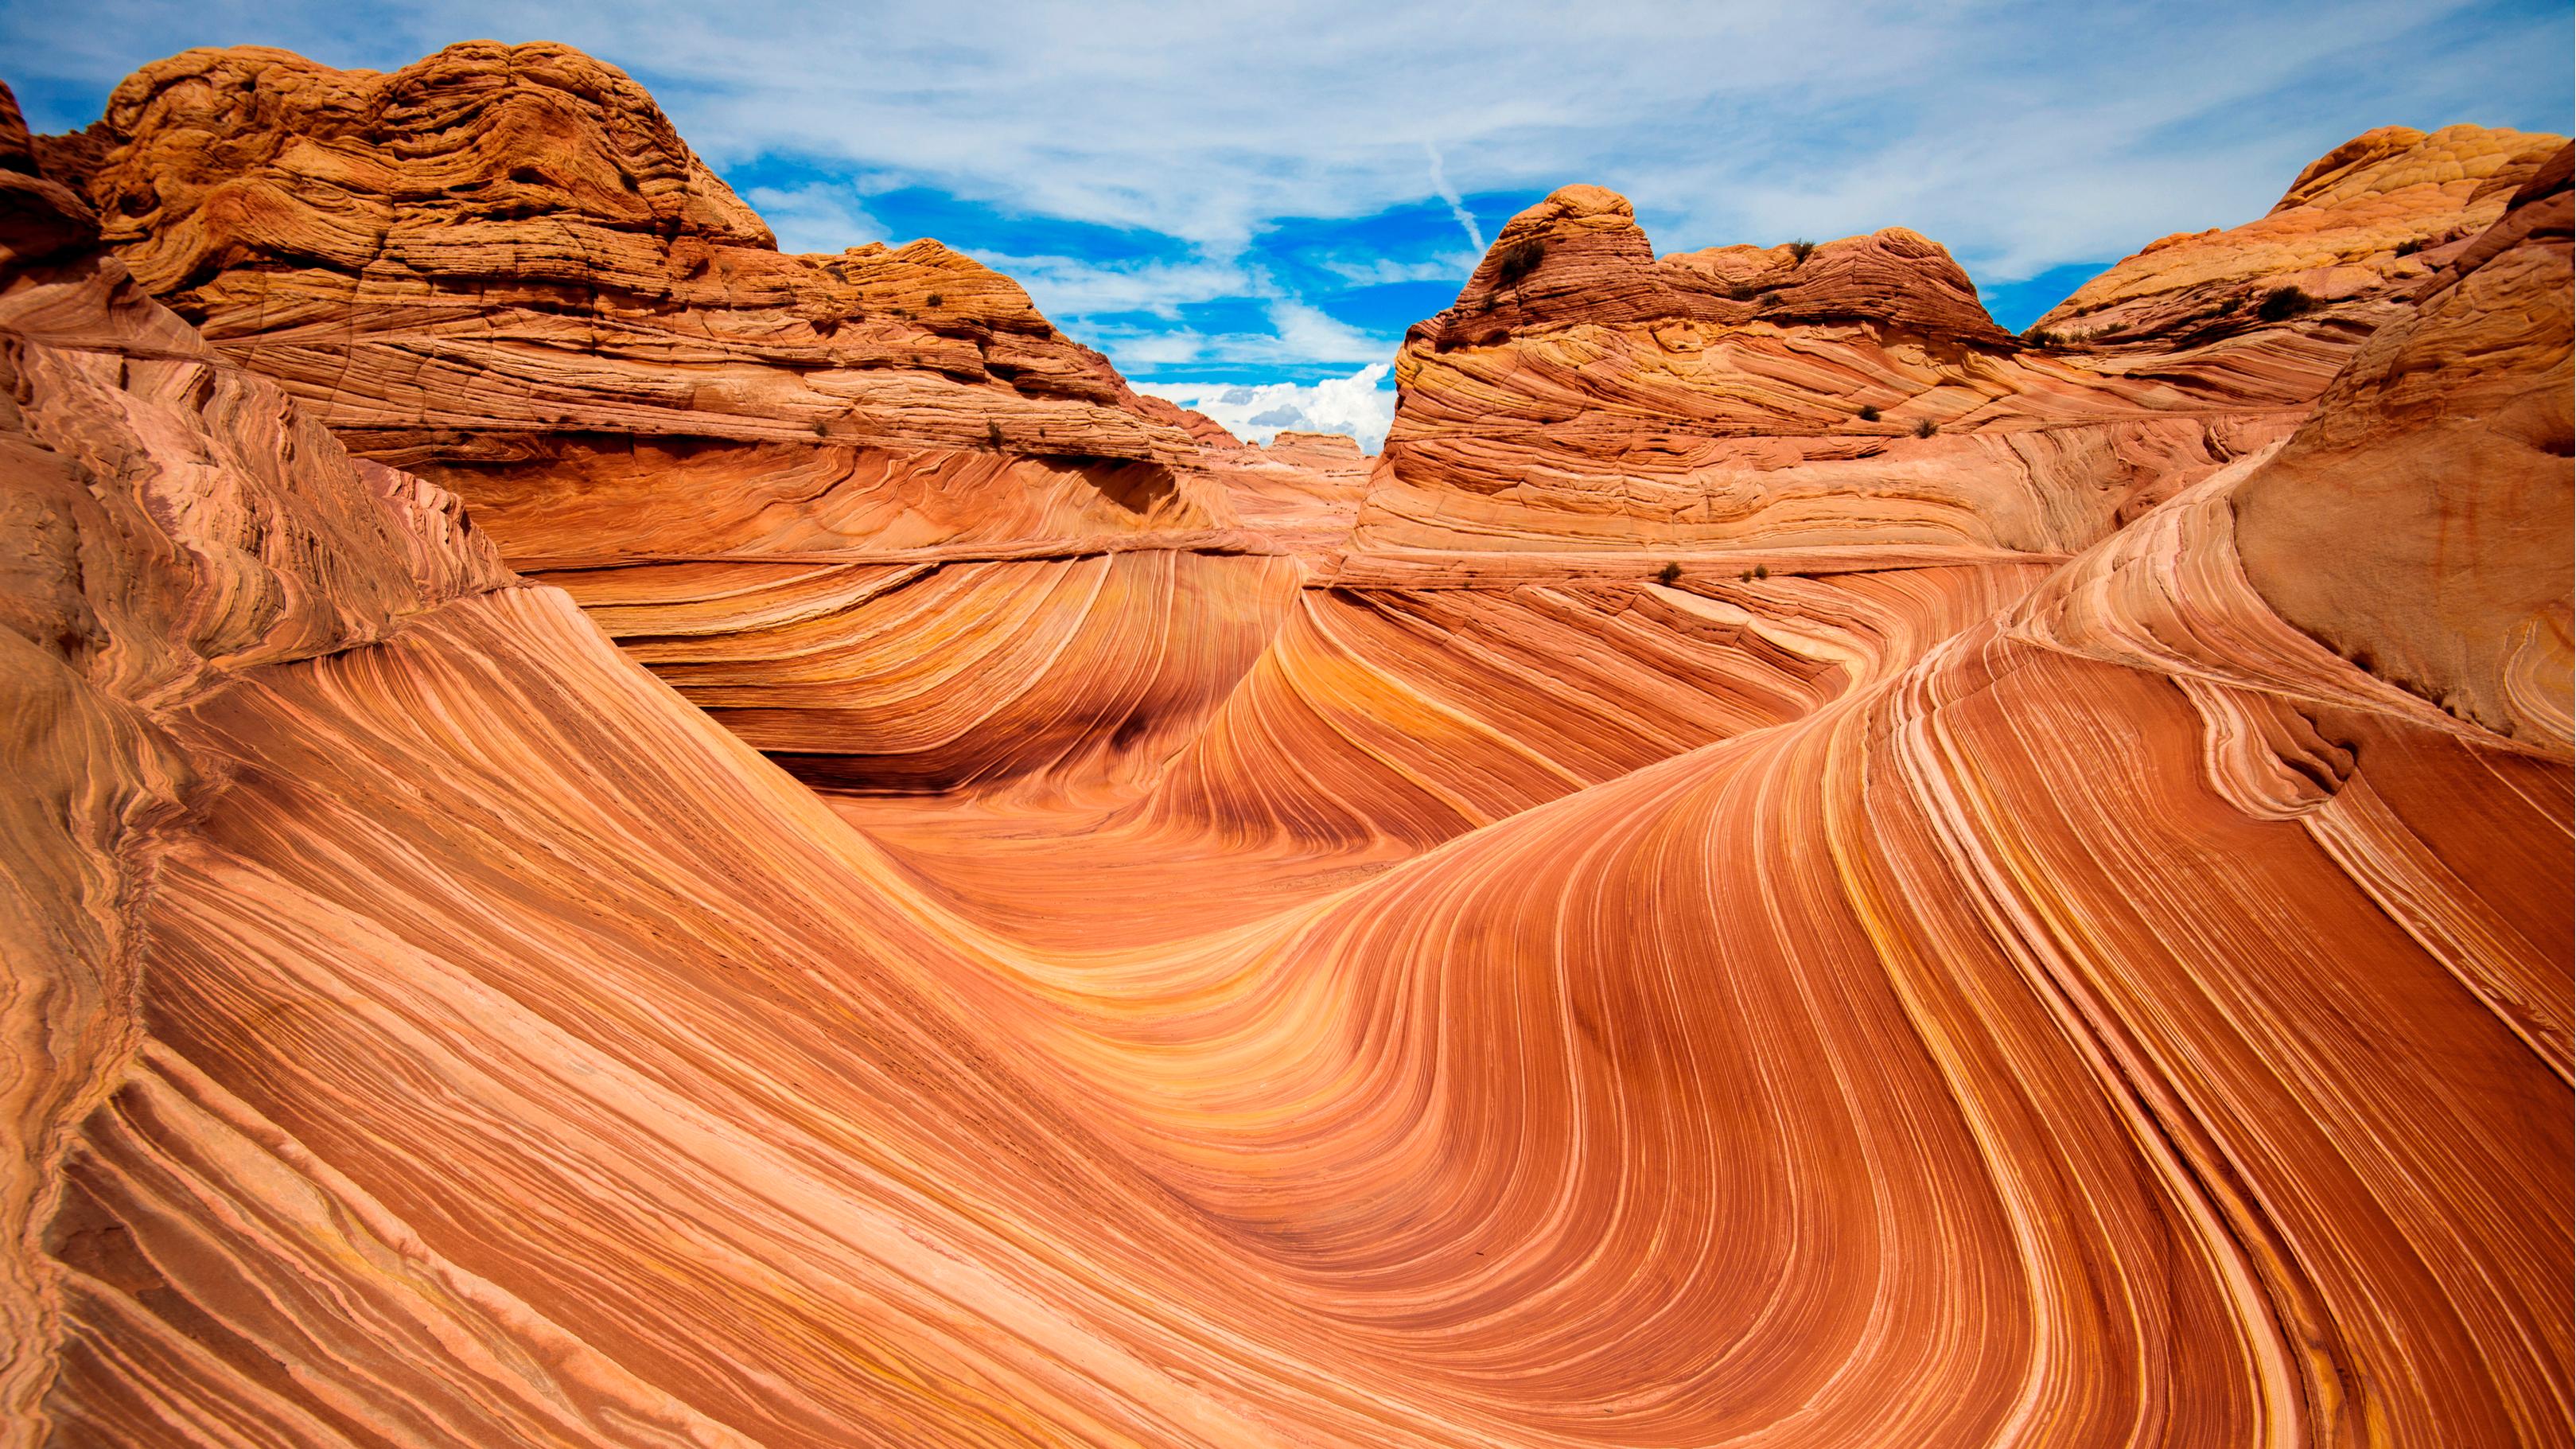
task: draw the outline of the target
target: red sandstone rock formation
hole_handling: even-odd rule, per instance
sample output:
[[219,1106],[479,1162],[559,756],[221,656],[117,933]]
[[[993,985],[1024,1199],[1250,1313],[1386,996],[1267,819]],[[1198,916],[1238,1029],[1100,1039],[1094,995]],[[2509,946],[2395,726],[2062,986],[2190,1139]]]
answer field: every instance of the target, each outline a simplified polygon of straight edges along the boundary
[[1058,335],[1013,282],[932,241],[806,257],[780,255],[766,226],[701,164],[642,90],[616,70],[561,46],[470,43],[389,74],[337,71],[276,50],[194,51],[145,68],[116,89],[103,120],[46,158],[80,185],[106,221],[105,238],[142,283],[229,352],[274,378],[367,453],[407,465],[514,459],[559,434],[867,444],[1179,462],[1189,443],[1151,420],[1102,357]]
[[[552,433],[482,503],[347,452],[257,348],[201,337],[85,242],[93,219],[0,124],[0,673],[17,793],[0,800],[0,1133],[0,1409],[15,1440],[147,1444],[2491,1444],[2563,1442],[2571,1387],[2568,597],[2567,173],[2536,164],[2427,275],[2345,313],[2185,345],[2034,349],[1995,334],[1938,250],[1911,234],[1654,260],[1606,193],[1561,193],[1407,349],[1407,403],[1355,542],[1309,550],[1357,460],[1310,440],[1234,450],[1140,399],[1139,425],[1186,437],[1278,553],[1211,552],[1168,528],[1066,524],[1084,487],[953,485],[960,451],[674,433],[610,447]],[[667,521],[603,506],[700,448],[746,488]],[[612,565],[517,578],[483,535],[484,514]],[[742,742],[798,754],[806,772],[886,793],[818,797]],[[1829,408],[1907,387],[1872,434]],[[1500,285],[1505,340],[1452,342]],[[1652,467],[1614,445],[1643,425],[1676,441]],[[1902,424],[1979,398],[1928,440]]]
[[1364,496],[1374,459],[1362,452],[1356,440],[1344,435],[1280,432],[1266,446],[1207,452],[1203,461],[1226,487],[1230,504],[1244,524],[1292,551],[1311,557],[1337,549],[1347,541]]
[[139,280],[245,365],[277,380],[360,452],[455,485],[514,560],[536,564],[827,548],[891,550],[1148,530],[1220,528],[1231,521],[1217,492],[1183,475],[1196,443],[1134,395],[1101,356],[1057,334],[1015,283],[932,241],[804,257],[778,254],[766,226],[699,162],[642,90],[614,69],[559,46],[458,45],[393,74],[336,71],[275,50],[194,51],[136,73],[87,132],[37,147],[106,216],[105,239]]
[[2561,143],[2560,138],[2463,125],[2429,134],[2392,126],[2358,136],[2308,166],[2266,217],[2240,227],[2163,237],[2091,281],[2041,319],[2035,328],[2092,346],[2141,345],[2157,350],[2306,316],[2311,326],[2337,317],[2371,327],[2391,315],[2366,304],[2401,299],[2453,258],[2467,241],[2499,217],[2518,187]]
[[2235,497],[2247,575],[2284,617],[2370,670],[2491,729],[2565,753],[2569,744],[2571,533],[2576,533],[2566,463],[2576,448],[2570,361],[2570,151],[2563,146],[2515,195],[2510,213],[2448,254],[2449,263],[2412,295],[2412,314],[2371,337],[2327,393],[2316,420]]
[[[2024,345],[1993,327],[1966,277],[1937,245],[1902,229],[1802,249],[1734,247],[1654,258],[1625,201],[1596,187],[1568,187],[1508,224],[1453,308],[1413,329],[1398,363],[1400,409],[1357,537],[1374,548],[1558,551],[1912,548],[1966,558],[2061,553],[2088,546],[2185,484],[2286,435],[2367,331],[2405,308],[2397,293],[2447,253],[2394,254],[2403,239],[2463,236],[2488,222],[2558,139],[2459,126],[2430,137],[2374,132],[2313,166],[2273,216],[2238,231],[2167,242],[2096,280],[2041,325],[2081,336],[2083,348]],[[2265,317],[2265,299],[2304,282],[2327,306]],[[2403,136],[2408,148],[2383,157],[2369,143]]]
[[[402,466],[458,492],[513,565],[569,587],[668,678],[758,743],[846,783],[953,782],[1034,768],[1093,726],[1115,733],[1140,697],[1062,654],[1052,625],[1013,630],[1006,657],[1062,660],[1063,690],[1022,690],[955,725],[1019,737],[998,751],[919,724],[890,734],[864,722],[883,709],[874,631],[904,625],[917,598],[871,613],[866,605],[954,562],[966,570],[919,597],[978,593],[1000,621],[1038,599],[1092,613],[1122,639],[1173,639],[1172,658],[1250,657],[1225,622],[1200,641],[1166,564],[1112,559],[1137,544],[1256,556],[1322,540],[1241,531],[1226,488],[1198,460],[1236,445],[1209,421],[1134,394],[1101,356],[1059,335],[1016,284],[932,240],[808,257],[780,255],[761,221],[701,164],[642,90],[616,70],[559,46],[470,43],[390,74],[336,71],[277,50],[196,51],[143,69],[118,89],[98,125],[34,149],[106,216],[105,240],[141,281],[247,368],[271,377],[360,454]],[[1083,590],[1009,560],[1078,557],[1098,580]],[[1337,487],[1275,461],[1251,472],[1290,495]],[[1278,564],[1248,557],[1231,566],[1249,579],[1281,577]],[[1175,564],[1183,577],[1227,568],[1199,557]],[[1159,748],[1168,727],[1124,736]]]

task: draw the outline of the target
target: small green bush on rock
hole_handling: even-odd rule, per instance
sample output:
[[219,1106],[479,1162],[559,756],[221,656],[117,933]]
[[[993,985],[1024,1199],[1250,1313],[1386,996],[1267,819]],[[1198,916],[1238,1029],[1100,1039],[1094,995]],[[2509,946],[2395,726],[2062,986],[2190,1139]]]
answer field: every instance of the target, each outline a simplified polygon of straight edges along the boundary
[[1545,244],[1536,238],[1525,238],[1502,249],[1496,260],[1496,285],[1504,287],[1514,286],[1536,270],[1545,258]]
[[2318,305],[2318,300],[2295,286],[2277,288],[2269,293],[2257,307],[2257,317],[2266,322],[2278,322],[2306,313]]

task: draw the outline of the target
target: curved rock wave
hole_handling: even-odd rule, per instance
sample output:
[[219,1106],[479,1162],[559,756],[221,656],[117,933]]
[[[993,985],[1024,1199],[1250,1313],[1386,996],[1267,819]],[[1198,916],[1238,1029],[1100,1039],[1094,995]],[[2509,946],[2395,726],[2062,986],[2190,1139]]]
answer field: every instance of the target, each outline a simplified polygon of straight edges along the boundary
[[[0,799],[0,1082],[0,1408],[18,1441],[306,1444],[2495,1444],[2563,1441],[2572,1381],[2567,591],[2534,539],[2567,497],[2564,155],[2354,352],[2308,422],[2258,409],[1974,433],[1903,519],[1898,488],[1817,489],[1814,529],[1590,542],[1534,487],[1491,547],[1401,547],[1317,542],[1338,487],[1283,487],[1274,531],[1066,525],[1089,501],[998,457],[708,453],[736,491],[574,549],[602,517],[581,487],[483,517],[422,477],[351,455],[294,394],[147,297],[68,188],[13,183],[0,286],[8,755],[26,788]],[[1810,295],[1772,356],[1915,327],[2034,410],[2069,365],[1986,334],[1927,282],[1911,319],[1847,320]],[[1508,416],[1443,443],[1417,371],[1380,477],[1560,436]],[[1885,232],[1832,263],[1865,280],[1896,259],[1940,282],[1929,242]],[[1562,207],[1602,258],[1642,245],[1603,192]],[[977,536],[975,505],[901,533],[959,496],[1033,510]],[[2377,541],[2323,495],[2336,478],[2366,486]],[[1788,265],[1786,252],[1676,267],[1707,280]],[[578,465],[610,497],[632,464],[613,447]],[[674,160],[649,195],[708,198]],[[1523,286],[1592,252],[1508,263]],[[2052,466],[1995,471],[2047,435]]]

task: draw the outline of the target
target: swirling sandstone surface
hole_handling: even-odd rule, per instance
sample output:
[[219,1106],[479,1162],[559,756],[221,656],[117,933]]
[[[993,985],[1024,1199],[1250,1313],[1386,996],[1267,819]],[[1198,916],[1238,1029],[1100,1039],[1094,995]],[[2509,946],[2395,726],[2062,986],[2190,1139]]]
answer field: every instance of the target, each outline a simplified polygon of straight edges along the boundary
[[[614,69],[561,46],[467,43],[392,73],[335,70],[276,50],[193,51],[138,71],[87,131],[34,143],[46,171],[81,190],[126,267],[228,357],[274,381],[353,450],[454,490],[516,569],[611,602],[612,631],[651,638],[639,654],[766,747],[789,753],[850,722],[813,698],[867,673],[861,602],[957,564],[934,592],[1008,613],[1049,570],[990,566],[1014,559],[1090,558],[1088,603],[1104,628],[1131,640],[1194,627],[1192,581],[1230,573],[1232,591],[1285,600],[1274,555],[1339,539],[1358,500],[1351,458],[1243,448],[1207,419],[1134,393],[1101,356],[1058,334],[1015,283],[934,241],[796,257],[696,158],[642,88]],[[1068,668],[1065,690],[981,727],[1024,736],[999,751],[859,731],[811,761],[819,778],[953,782],[1051,757],[1066,730],[1100,717],[1117,729],[1134,691]],[[1221,619],[1210,637],[1175,641],[1192,665],[1242,652]],[[1187,549],[1227,564],[1112,561],[1137,549]],[[1042,628],[1017,643],[1020,656],[1052,647]]]
[[[0,1407],[17,1442],[407,1444],[2470,1445],[2562,1442],[2570,1431],[2571,950],[2566,152],[2520,167],[2425,274],[2359,305],[2209,342],[2026,347],[1912,234],[1636,263],[1643,239],[1607,193],[1561,192],[1407,346],[1403,414],[1362,498],[1354,467],[1294,442],[1241,450],[1144,400],[1096,403],[1209,460],[523,426],[500,406],[424,448],[511,434],[504,464],[397,458],[459,481],[464,501],[376,452],[387,430],[154,300],[114,203],[0,129],[0,499],[10,760],[23,788],[0,800]],[[1208,523],[1078,519],[1122,456],[1182,498],[1261,501]],[[734,480],[678,512],[636,508],[668,455]],[[579,58],[462,46],[495,95]],[[630,89],[594,79],[531,137],[634,113]],[[1856,446],[1821,410],[1868,382],[1892,426]],[[1908,409],[1983,397],[1990,417],[1916,439]]]

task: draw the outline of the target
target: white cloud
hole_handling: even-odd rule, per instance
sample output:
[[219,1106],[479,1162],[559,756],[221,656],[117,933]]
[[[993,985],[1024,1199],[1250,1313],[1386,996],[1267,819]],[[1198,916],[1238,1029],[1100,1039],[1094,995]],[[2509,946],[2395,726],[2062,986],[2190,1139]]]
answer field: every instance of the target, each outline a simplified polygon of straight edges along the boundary
[[1141,370],[1159,366],[1217,361],[1216,339],[1195,330],[1183,329],[1150,332],[1126,328],[1094,328],[1081,339],[1103,351],[1123,373],[1134,374]]
[[1057,320],[1133,311],[1174,318],[1182,304],[1215,300],[1275,295],[1278,289],[1267,276],[1229,261],[1199,260],[1181,262],[1103,263],[1057,255],[1026,256],[979,250],[977,259],[1021,283],[1042,312]]
[[1375,337],[1334,319],[1314,307],[1284,299],[1269,306],[1269,315],[1285,354],[1298,360],[1315,362],[1380,360],[1392,355],[1398,344],[1395,340]]
[[1138,385],[1140,390],[1203,412],[1237,435],[1264,444],[1282,430],[1341,433],[1356,437],[1366,451],[1375,452],[1382,446],[1395,407],[1395,391],[1386,384],[1392,370],[1389,363],[1375,362],[1346,378],[1330,379],[1312,385],[1163,382]]
[[1399,347],[1398,339],[1370,335],[1305,304],[1283,299],[1271,302],[1267,310],[1272,331],[1211,333],[1186,328],[1147,330],[1123,326],[1090,328],[1083,339],[1104,351],[1123,372],[1188,363],[1224,363],[1236,365],[1306,365],[1358,361],[1384,363]]
[[1335,254],[1311,260],[1314,267],[1355,287],[1426,281],[1445,281],[1463,284],[1480,259],[1480,253],[1448,253],[1428,259],[1408,261],[1382,256],[1363,257]]
[[[2304,5],[2075,6],[2019,0],[1674,6],[1666,0],[1596,0],[1571,10],[1523,0],[1474,10],[1364,0],[1053,3],[987,0],[967,27],[947,0],[887,0],[864,9],[749,0],[713,7],[676,0],[446,0],[399,6],[338,0],[86,0],[76,24],[57,5],[0,5],[0,54],[42,129],[85,123],[51,98],[103,91],[133,66],[191,44],[283,44],[333,64],[389,68],[463,36],[563,40],[636,72],[718,170],[766,157],[797,158],[850,178],[847,191],[771,221],[800,242],[846,243],[861,194],[914,185],[1021,214],[1106,224],[1175,239],[1220,266],[1280,218],[1359,218],[1440,198],[1595,181],[1628,192],[1663,248],[1834,236],[1900,223],[1942,240],[1977,273],[1997,280],[2130,252],[2155,235],[2251,219],[2308,160],[2370,125],[2474,122],[2566,127],[2568,12],[2477,0],[2326,0]],[[1178,272],[1132,283],[1171,306],[1195,285]]]
[[744,196],[771,227],[782,251],[793,253],[834,252],[888,238],[887,232],[856,202],[854,188],[829,182],[812,182],[791,188],[755,187]]

